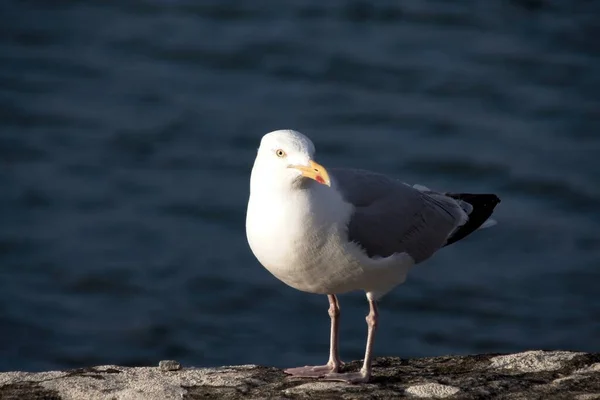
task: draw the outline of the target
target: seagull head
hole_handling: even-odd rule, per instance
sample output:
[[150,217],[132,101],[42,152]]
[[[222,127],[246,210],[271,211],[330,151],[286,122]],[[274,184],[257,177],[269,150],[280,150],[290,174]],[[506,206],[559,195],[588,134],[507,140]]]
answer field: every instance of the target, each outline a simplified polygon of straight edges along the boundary
[[331,185],[329,175],[326,169],[314,160],[315,148],[311,140],[299,132],[291,130],[278,130],[266,134],[262,138],[253,169],[252,179],[270,180],[274,182],[292,186],[311,180],[327,186]]

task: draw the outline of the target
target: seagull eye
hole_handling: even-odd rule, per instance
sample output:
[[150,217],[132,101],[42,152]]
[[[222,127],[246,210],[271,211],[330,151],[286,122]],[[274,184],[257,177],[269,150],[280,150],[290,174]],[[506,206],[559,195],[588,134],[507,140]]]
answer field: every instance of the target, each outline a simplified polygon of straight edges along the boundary
[[276,155],[281,158],[285,157],[286,155],[285,151],[281,150],[283,149],[279,149],[277,150],[276,151]]

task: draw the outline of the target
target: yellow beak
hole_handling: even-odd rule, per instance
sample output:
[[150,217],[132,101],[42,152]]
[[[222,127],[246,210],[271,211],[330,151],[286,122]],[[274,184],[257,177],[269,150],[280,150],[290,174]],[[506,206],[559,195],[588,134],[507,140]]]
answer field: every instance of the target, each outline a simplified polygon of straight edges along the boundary
[[289,168],[294,168],[300,171],[304,177],[310,178],[322,184],[329,186],[331,185],[329,176],[327,170],[322,166],[314,161],[310,160],[308,166],[302,165],[290,165]]

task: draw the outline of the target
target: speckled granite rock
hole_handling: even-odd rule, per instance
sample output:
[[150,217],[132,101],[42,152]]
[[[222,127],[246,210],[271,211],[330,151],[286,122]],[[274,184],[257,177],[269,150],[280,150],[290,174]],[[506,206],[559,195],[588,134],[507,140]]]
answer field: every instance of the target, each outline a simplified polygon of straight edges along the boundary
[[[179,367],[176,361],[163,362],[160,367],[138,367],[100,366],[74,370],[35,373],[19,372],[0,373],[0,399],[78,400],[93,399],[113,400],[224,399],[375,399],[410,398],[487,399],[491,398],[512,399],[566,399],[585,400],[600,399],[600,353],[589,353],[531,351],[517,354],[503,355],[450,356],[408,360],[396,358],[378,358],[374,363],[375,375],[371,384],[349,385],[344,383],[290,378],[279,369],[252,365],[210,368]],[[359,369],[360,363],[356,361],[345,365],[345,370]]]

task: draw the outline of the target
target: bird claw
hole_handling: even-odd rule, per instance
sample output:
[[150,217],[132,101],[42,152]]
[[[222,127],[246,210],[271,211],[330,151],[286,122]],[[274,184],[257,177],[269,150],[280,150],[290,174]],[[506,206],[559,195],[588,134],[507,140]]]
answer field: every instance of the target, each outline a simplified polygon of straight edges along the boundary
[[348,373],[332,373],[326,374],[323,378],[323,380],[332,381],[339,381],[353,384],[360,383],[367,383],[370,379],[370,375],[366,374],[362,372],[352,372]]
[[309,366],[290,368],[284,370],[285,373],[291,375],[295,377],[314,378],[320,378],[336,372],[336,368],[329,365],[324,365],[320,366]]

